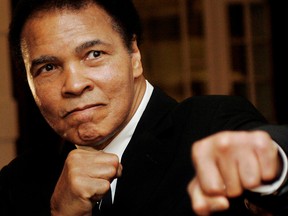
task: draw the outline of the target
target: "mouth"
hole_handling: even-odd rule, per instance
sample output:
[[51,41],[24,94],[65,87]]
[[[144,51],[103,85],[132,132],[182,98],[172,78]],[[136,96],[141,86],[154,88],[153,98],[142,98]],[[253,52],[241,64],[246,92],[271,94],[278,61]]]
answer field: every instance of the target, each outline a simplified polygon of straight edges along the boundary
[[99,107],[104,106],[104,104],[88,104],[90,105],[86,105],[82,107],[78,107],[69,111],[65,112],[63,116],[63,118],[67,118],[66,117],[75,113],[87,110],[92,109]]

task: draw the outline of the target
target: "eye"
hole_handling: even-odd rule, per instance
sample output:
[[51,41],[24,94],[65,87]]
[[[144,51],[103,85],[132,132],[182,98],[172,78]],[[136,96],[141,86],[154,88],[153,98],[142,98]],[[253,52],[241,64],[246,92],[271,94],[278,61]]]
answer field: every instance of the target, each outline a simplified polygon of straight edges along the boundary
[[45,71],[50,71],[56,68],[55,67],[55,66],[51,64],[48,64],[46,65],[41,69]]
[[38,69],[34,76],[36,76],[40,74],[45,73],[52,71],[56,69],[56,66],[52,64],[47,64],[45,65],[40,68],[39,67],[39,71]]
[[102,52],[100,51],[92,50],[94,51],[90,51],[87,56],[88,61],[89,59],[93,59],[97,58],[101,56]]

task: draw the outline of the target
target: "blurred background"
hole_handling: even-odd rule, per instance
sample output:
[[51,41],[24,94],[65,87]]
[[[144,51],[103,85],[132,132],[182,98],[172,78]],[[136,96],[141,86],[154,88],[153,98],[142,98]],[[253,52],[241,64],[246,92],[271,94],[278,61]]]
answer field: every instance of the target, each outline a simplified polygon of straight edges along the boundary
[[[140,13],[144,30],[144,36],[141,48],[145,74],[152,84],[160,87],[173,97],[180,101],[190,96],[208,94],[219,94],[240,95],[249,99],[263,114],[271,123],[288,124],[288,67],[287,63],[288,25],[288,1],[264,0],[133,0]],[[25,76],[16,73],[10,60],[7,38],[8,28],[12,12],[17,0],[0,0],[0,116],[0,169],[17,155],[31,149],[39,149],[45,151],[46,148],[56,146],[60,139],[50,128],[40,114],[30,93]]]

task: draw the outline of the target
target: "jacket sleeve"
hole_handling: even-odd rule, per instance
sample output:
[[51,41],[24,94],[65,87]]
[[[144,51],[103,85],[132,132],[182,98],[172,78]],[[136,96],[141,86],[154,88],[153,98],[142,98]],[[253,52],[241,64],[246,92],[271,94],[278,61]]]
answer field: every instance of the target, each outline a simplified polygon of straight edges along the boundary
[[[288,185],[287,176],[283,183],[277,191],[272,194],[264,195],[259,193],[255,193],[248,191],[244,193],[247,197],[245,203],[246,207],[255,215],[266,215],[281,216],[288,215]],[[269,133],[272,138],[283,150],[287,159],[288,153],[288,125],[265,125],[258,128],[257,129],[263,130]]]

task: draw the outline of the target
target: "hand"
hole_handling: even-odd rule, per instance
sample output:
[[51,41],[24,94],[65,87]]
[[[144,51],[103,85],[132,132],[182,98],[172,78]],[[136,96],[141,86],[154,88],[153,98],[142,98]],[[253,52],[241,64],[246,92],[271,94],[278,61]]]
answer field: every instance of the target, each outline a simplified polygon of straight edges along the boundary
[[110,188],[110,182],[121,175],[122,167],[117,156],[113,154],[104,153],[103,151],[90,151],[77,149],[70,152],[65,162],[64,167],[54,190],[51,200],[51,214],[54,216],[58,215],[73,216],[91,216],[93,207],[97,201],[101,200],[101,199]]
[[220,132],[203,139],[194,143],[192,147],[192,158],[196,171],[196,177],[188,184],[188,190],[191,200],[192,206],[195,212],[200,215],[208,215],[216,211],[224,210],[229,208],[228,198],[236,197],[242,194],[243,190],[250,189],[260,186],[263,182],[275,179],[281,167],[280,160],[278,154],[278,149],[270,137],[266,132],[256,131],[251,132]]

